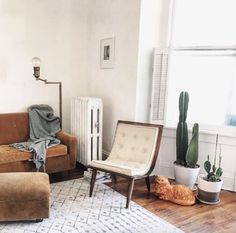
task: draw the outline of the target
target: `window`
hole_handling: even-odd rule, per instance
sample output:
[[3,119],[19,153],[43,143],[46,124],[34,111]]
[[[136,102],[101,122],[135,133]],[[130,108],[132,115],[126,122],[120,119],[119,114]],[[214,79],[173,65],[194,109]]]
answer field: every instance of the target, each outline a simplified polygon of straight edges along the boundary
[[176,126],[178,119],[178,99],[179,93],[183,90],[189,92],[190,98],[189,108],[187,121],[190,123],[198,122],[203,128],[209,130],[213,127],[217,126],[227,130],[224,126],[236,126],[236,31],[235,27],[236,17],[235,11],[236,7],[236,0],[175,0],[171,50],[169,54],[168,84],[166,112],[166,119],[165,121],[167,126]]

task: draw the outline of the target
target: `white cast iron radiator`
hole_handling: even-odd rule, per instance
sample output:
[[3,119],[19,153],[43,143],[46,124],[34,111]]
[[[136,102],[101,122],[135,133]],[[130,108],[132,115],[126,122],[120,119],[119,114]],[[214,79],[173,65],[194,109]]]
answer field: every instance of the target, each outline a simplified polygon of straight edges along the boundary
[[81,163],[86,166],[87,166],[92,159],[97,159],[102,160],[102,115],[103,109],[102,100],[97,98],[82,97],[78,97],[71,100],[71,133],[77,137],[78,142],[78,146],[77,161]]

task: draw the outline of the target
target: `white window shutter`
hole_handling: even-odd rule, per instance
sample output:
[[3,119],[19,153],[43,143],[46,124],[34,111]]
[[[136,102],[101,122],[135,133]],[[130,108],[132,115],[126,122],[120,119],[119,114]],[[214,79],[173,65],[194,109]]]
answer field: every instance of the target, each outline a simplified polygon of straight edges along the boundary
[[152,82],[152,93],[151,106],[150,121],[153,123],[164,124],[165,118],[166,99],[167,85],[168,60],[169,54],[169,53],[168,49],[154,49],[153,69]]

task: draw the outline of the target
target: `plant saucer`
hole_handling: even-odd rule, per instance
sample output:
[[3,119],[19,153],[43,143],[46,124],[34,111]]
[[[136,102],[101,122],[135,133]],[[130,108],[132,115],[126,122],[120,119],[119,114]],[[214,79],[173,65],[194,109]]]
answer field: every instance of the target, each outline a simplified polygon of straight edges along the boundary
[[198,196],[197,194],[196,197],[200,202],[204,204],[215,205],[220,203],[220,198],[218,201],[214,202],[209,202],[201,200]]

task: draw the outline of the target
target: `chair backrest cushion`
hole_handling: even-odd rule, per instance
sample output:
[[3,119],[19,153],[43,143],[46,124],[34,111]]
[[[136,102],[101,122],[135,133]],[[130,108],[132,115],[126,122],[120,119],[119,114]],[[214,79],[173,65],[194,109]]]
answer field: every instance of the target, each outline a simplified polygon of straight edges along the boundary
[[139,125],[122,123],[118,123],[115,136],[112,150],[108,159],[116,159],[129,162],[133,162],[142,164],[146,167],[150,167],[155,153],[156,145],[158,137],[158,128],[154,127],[148,127],[144,125]]

